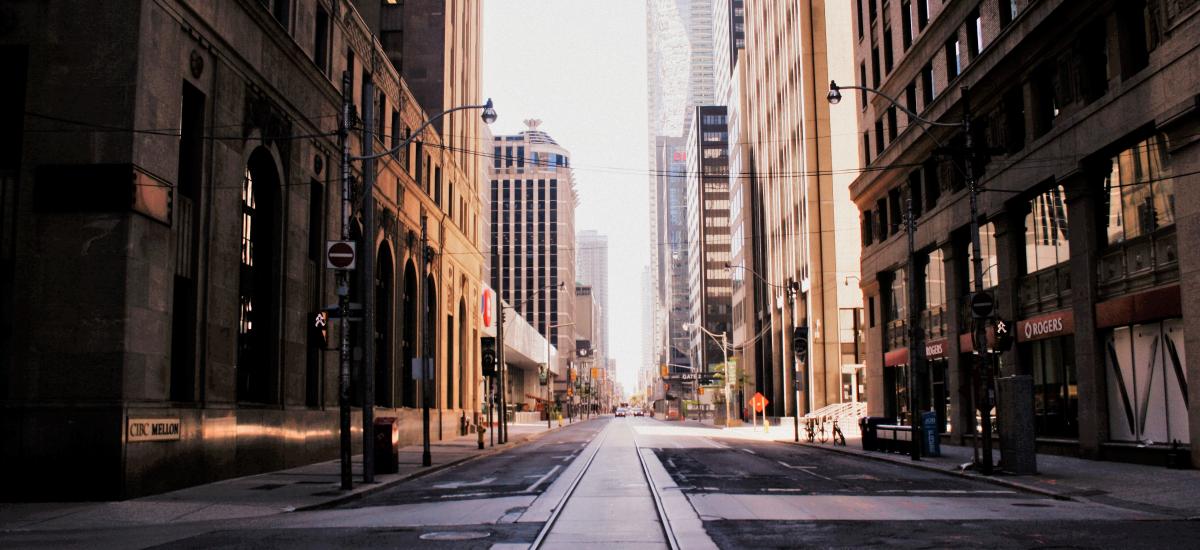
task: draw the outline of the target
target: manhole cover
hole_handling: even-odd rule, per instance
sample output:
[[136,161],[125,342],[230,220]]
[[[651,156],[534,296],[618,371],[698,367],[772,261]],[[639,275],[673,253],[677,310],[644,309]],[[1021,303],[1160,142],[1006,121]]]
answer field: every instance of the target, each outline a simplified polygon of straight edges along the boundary
[[490,536],[490,532],[478,531],[447,531],[445,532],[432,532],[423,534],[418,537],[422,540],[451,541],[472,540],[485,538]]
[[1022,503],[1012,503],[1013,506],[1026,507],[1032,507],[1043,508],[1052,507],[1052,505],[1043,503]]

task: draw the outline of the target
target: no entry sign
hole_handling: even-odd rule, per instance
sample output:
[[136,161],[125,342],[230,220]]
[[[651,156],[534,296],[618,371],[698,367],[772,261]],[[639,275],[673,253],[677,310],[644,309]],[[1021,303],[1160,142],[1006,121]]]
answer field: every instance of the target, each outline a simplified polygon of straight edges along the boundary
[[342,270],[354,270],[356,261],[356,243],[353,241],[327,241],[326,246],[326,250],[327,268]]

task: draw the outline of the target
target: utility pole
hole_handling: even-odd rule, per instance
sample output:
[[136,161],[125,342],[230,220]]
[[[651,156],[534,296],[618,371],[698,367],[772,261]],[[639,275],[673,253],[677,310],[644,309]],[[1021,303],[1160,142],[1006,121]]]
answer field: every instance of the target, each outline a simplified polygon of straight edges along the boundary
[[359,254],[362,260],[359,276],[363,314],[363,328],[360,332],[363,351],[362,393],[363,483],[373,483],[375,470],[373,425],[374,421],[375,330],[374,293],[374,269],[375,203],[373,191],[376,176],[373,149],[374,108],[375,86],[368,77],[364,83],[362,100],[363,122],[361,151],[365,158],[362,171],[363,191],[363,230]]
[[428,467],[432,465],[430,445],[430,379],[432,377],[432,362],[425,354],[432,356],[432,349],[429,339],[429,334],[433,327],[424,326],[431,312],[436,311],[436,305],[431,306],[426,295],[428,291],[425,283],[429,252],[427,241],[427,216],[422,212],[421,219],[421,248],[419,256],[420,265],[418,279],[418,298],[421,303],[418,327],[421,335],[417,357],[419,358],[421,373],[421,388],[423,439],[422,466]]
[[497,328],[497,352],[499,391],[498,427],[499,431],[498,438],[500,444],[507,443],[506,388],[507,390],[506,378],[507,366],[505,356],[505,347],[504,332],[506,313],[503,296],[505,291],[504,262],[507,234],[501,236],[499,255],[500,260],[496,266],[498,282],[497,297],[499,316],[499,322]]
[[906,296],[908,316],[908,342],[909,356],[908,395],[911,431],[910,458],[915,461],[920,461],[921,435],[921,426],[919,418],[918,401],[916,393],[918,365],[921,365],[919,341],[922,332],[919,326],[919,318],[916,301],[916,284],[915,237],[916,225],[911,195],[906,201],[906,220],[907,246],[906,283],[907,289]]
[[[971,129],[971,113],[969,87],[964,85],[961,89],[963,108],[963,127],[966,149],[965,173],[970,201],[970,229],[972,248],[972,266],[974,278],[974,293],[983,293],[983,269],[978,204],[978,189],[974,174],[974,144]],[[982,376],[984,394],[981,400],[981,424],[983,443],[981,470],[986,476],[993,472],[992,455],[992,425],[990,416],[993,403],[994,386],[992,369],[987,358],[985,325],[981,319],[975,319],[974,336],[974,346],[977,376]]]
[[[337,290],[340,314],[339,379],[340,474],[342,490],[350,490],[352,486],[351,446],[351,415],[349,398],[350,384],[350,368],[349,361],[350,351],[349,328],[350,318],[349,275],[348,271],[342,270],[338,272]],[[350,207],[350,155],[349,132],[351,124],[351,75],[344,71],[342,81],[342,114],[339,135],[342,149],[341,162],[341,187],[342,195],[341,240],[349,240]]]

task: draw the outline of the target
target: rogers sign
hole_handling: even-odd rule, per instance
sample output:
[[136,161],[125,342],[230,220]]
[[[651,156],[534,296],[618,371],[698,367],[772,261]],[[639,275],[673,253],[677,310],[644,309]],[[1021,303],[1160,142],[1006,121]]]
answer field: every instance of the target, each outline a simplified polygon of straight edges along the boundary
[[1022,342],[1064,335],[1073,333],[1073,313],[1069,311],[1063,311],[1035,317],[1018,322],[1017,339]]

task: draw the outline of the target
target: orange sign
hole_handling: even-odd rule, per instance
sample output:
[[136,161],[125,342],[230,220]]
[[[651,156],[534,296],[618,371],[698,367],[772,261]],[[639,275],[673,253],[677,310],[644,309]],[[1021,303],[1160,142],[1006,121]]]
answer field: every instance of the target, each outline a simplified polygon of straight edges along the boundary
[[769,402],[769,400],[759,392],[756,392],[754,396],[751,398],[750,402],[756,412],[763,412],[764,409]]

